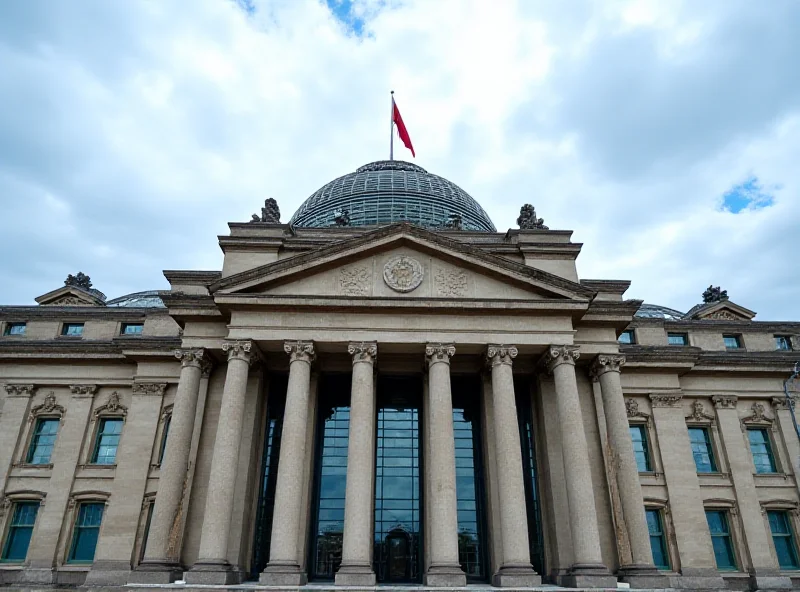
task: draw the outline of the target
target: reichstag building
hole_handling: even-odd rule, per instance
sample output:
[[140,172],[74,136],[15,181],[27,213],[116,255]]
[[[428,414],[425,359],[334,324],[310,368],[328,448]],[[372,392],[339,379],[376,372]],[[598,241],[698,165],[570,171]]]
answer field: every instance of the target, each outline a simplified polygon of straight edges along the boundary
[[378,161],[336,179],[312,194],[286,223],[271,198],[251,221],[234,222],[218,243],[225,256],[221,270],[164,270],[171,288],[108,299],[80,272],[36,299],[36,306],[0,306],[0,583],[23,590],[53,585],[89,588],[217,584],[296,588],[310,583],[335,588],[390,586],[526,588],[546,584],[581,588],[667,588],[753,590],[800,588],[798,465],[800,446],[793,419],[800,323],[761,320],[719,288],[698,286],[698,305],[685,312],[626,298],[630,281],[579,278],[575,264],[583,245],[571,241],[572,231],[549,229],[529,204],[522,207],[516,228],[499,232],[480,205],[458,185],[405,161]]

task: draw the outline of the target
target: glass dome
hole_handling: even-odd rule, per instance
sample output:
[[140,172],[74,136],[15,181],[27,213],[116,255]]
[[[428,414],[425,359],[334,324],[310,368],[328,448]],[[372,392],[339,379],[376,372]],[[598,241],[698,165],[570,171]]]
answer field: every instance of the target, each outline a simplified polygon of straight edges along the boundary
[[329,182],[310,196],[293,215],[289,224],[300,227],[325,227],[336,226],[335,218],[346,211],[349,217],[349,226],[361,226],[387,224],[403,221],[434,229],[445,228],[455,215],[461,217],[461,228],[465,230],[496,232],[495,227],[486,213],[474,199],[457,185],[418,166],[407,162],[394,160],[374,162],[363,166],[355,171]]
[[166,308],[159,295],[159,291],[155,290],[153,291],[146,291],[133,293],[110,300],[106,302],[106,306],[113,307],[138,308]]
[[685,314],[679,311],[666,307],[658,305],[643,303],[634,316],[640,318],[658,318],[670,320],[680,320],[684,318]]

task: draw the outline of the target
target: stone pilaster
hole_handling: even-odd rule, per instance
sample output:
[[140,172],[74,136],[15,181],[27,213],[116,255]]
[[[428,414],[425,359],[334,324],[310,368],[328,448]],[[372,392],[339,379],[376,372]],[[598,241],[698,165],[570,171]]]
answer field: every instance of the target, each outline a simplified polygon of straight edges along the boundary
[[569,519],[573,545],[573,563],[567,575],[563,577],[562,584],[572,587],[616,587],[616,581],[602,561],[601,550],[589,459],[588,446],[585,434],[575,372],[575,363],[579,356],[578,346],[550,346],[544,357],[546,368],[554,377],[558,418],[560,430],[569,512]]
[[373,529],[374,521],[373,507],[375,468],[375,446],[376,416],[374,371],[377,355],[377,343],[351,343],[348,348],[353,363],[345,506],[342,563],[335,576],[336,585],[359,586],[375,586],[376,578],[372,566]]
[[224,343],[222,349],[227,355],[228,364],[212,458],[198,559],[186,575],[187,582],[193,584],[234,584],[241,582],[242,572],[228,561],[228,545],[233,508],[236,475],[244,416],[245,396],[250,366],[260,358],[256,344],[250,341],[229,341]]
[[724,444],[732,480],[744,537],[744,548],[748,550],[750,562],[750,585],[753,590],[792,588],[791,578],[781,575],[779,566],[771,551],[771,542],[759,501],[754,478],[755,467],[745,438],[741,432],[746,428],[739,418],[736,396],[723,395],[713,397],[719,425],[719,432]]
[[612,461],[622,508],[621,522],[627,531],[632,557],[632,564],[620,566],[619,575],[634,588],[662,588],[670,586],[667,578],[658,572],[653,562],[640,481],[630,433],[628,418],[620,380],[620,370],[625,361],[624,356],[600,354],[594,361],[591,368],[591,378],[599,383],[602,397]]
[[4,492],[8,474],[14,461],[13,457],[20,437],[19,431],[25,424],[25,419],[29,412],[31,399],[36,389],[33,384],[17,384],[9,383],[3,385],[6,395],[0,419],[0,492]]
[[502,564],[493,576],[493,585],[504,587],[529,587],[541,584],[541,578],[535,572],[531,564],[526,515],[526,505],[523,476],[523,468],[512,367],[513,360],[518,354],[516,347],[501,345],[489,345],[486,354],[486,360],[491,372],[495,451],[495,464],[497,476],[502,544]]
[[304,481],[304,463],[306,456],[307,440],[308,404],[311,391],[311,365],[316,356],[313,342],[293,341],[284,343],[284,351],[290,356],[290,365],[275,497],[275,507],[281,510],[274,515],[272,528],[269,563],[260,577],[261,584],[277,586],[296,586],[305,584],[308,578],[303,570],[298,543],[300,532],[303,492],[307,485]]
[[181,362],[180,379],[175,397],[167,444],[159,474],[159,484],[149,530],[144,559],[130,577],[132,583],[169,583],[183,577],[183,568],[179,563],[180,549],[170,552],[170,541],[177,537],[181,527],[181,517],[185,515],[187,509],[182,507],[182,498],[188,467],[202,372],[210,366],[207,352],[202,349],[176,350],[175,355]]
[[425,575],[425,584],[429,586],[466,586],[466,577],[459,564],[457,531],[458,527],[455,466],[455,450],[452,399],[450,376],[450,359],[455,353],[454,344],[428,344],[425,351],[428,370],[428,411],[430,455],[430,512],[427,518],[430,529],[431,563]]
[[678,392],[650,394],[653,420],[660,448],[676,543],[680,560],[680,588],[710,589],[727,587],[716,568],[713,549],[702,502],[703,498],[688,436],[685,416],[681,405],[682,394]]

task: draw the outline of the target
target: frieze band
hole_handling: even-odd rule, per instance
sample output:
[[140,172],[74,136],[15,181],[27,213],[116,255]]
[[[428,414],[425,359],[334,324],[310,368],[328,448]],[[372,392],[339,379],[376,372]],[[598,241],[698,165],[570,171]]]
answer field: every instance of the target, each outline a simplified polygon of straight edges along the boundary
[[669,393],[667,394],[650,394],[649,397],[650,398],[652,407],[676,407],[680,406],[683,396],[681,393]]

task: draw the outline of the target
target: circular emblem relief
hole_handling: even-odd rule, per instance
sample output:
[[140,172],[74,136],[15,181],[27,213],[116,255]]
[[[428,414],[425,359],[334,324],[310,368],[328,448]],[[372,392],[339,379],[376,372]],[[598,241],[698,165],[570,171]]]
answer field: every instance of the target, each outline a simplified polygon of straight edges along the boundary
[[385,283],[392,289],[398,292],[405,293],[410,292],[417,288],[422,282],[424,274],[422,264],[415,259],[404,255],[399,255],[389,259],[384,266],[383,275]]

